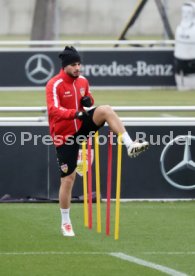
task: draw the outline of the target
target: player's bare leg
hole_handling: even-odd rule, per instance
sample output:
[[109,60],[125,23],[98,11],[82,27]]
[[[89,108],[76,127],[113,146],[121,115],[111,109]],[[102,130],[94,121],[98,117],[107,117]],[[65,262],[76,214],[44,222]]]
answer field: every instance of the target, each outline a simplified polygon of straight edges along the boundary
[[118,133],[123,133],[126,131],[121,121],[118,116],[112,108],[108,105],[104,105],[102,106],[98,106],[95,110],[93,116],[93,120],[96,125],[100,125],[104,122],[106,121],[112,130],[113,132]]
[[139,155],[140,153],[144,151],[149,147],[149,143],[146,141],[140,142],[136,141],[132,141],[123,124],[118,116],[112,108],[108,105],[104,105],[96,108],[93,115],[93,120],[96,125],[100,125],[106,121],[113,132],[122,134],[122,138],[123,142],[127,148],[128,155],[131,157],[135,157]]
[[61,230],[63,235],[66,236],[75,236],[72,226],[69,213],[70,213],[71,198],[72,194],[72,190],[74,183],[76,175],[76,171],[73,172],[73,173],[69,175],[62,178],[61,177],[61,182],[59,192],[59,202],[61,213]]

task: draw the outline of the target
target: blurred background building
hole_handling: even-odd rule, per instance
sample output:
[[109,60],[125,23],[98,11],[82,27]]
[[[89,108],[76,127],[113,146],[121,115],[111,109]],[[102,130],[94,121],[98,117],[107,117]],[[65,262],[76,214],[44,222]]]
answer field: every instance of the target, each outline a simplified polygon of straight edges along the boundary
[[[39,13],[41,13],[41,9],[45,6],[47,7],[49,16],[52,20],[55,34],[55,39],[66,36],[79,36],[83,39],[90,36],[95,37],[117,38],[118,37],[139,1],[137,0],[108,0],[101,2],[98,0],[73,0],[69,1],[59,0],[33,0],[29,1],[23,0],[0,0],[0,35],[6,36],[21,35],[29,37],[32,34],[33,22],[35,22],[34,13],[36,5],[37,3],[39,6]],[[129,32],[128,36],[160,36],[160,37],[164,36],[164,30],[161,18],[156,5],[155,0],[148,0],[147,4],[144,7],[143,11],[134,25]],[[168,0],[162,0],[165,6],[172,30],[175,31],[176,27],[180,21],[181,13],[180,11],[183,0],[172,1]],[[47,17],[43,14],[39,20],[39,28],[44,27],[44,22],[48,22]]]

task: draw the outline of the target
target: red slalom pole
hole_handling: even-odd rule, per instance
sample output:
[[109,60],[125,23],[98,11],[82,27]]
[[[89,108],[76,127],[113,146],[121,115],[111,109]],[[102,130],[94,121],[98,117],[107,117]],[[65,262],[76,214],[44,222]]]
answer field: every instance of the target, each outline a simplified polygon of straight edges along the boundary
[[91,229],[92,229],[92,164],[91,151],[92,139],[90,136],[87,141],[88,153],[88,228]]
[[110,235],[110,208],[111,194],[111,190],[112,172],[112,150],[113,136],[113,132],[111,131],[109,131],[108,140],[108,154],[107,171],[107,196],[106,213],[106,235]]

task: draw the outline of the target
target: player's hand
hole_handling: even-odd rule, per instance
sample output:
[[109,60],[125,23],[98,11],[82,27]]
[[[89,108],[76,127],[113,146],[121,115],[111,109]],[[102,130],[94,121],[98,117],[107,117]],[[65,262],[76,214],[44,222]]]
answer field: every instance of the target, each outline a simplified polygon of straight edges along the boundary
[[76,111],[75,118],[81,120],[82,120],[86,119],[89,115],[86,111],[78,111],[77,113]]
[[89,96],[85,96],[81,98],[81,105],[85,107],[91,107],[92,105],[92,101],[90,97]]

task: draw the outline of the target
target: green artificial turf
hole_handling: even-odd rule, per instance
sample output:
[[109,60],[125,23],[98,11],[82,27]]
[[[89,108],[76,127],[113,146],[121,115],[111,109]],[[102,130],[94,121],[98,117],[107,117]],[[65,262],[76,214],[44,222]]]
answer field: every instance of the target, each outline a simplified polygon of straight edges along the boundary
[[101,203],[102,227],[102,233],[96,233],[96,205],[93,203],[93,230],[84,227],[83,218],[83,204],[72,203],[71,215],[72,221],[76,235],[74,238],[63,237],[60,232],[60,214],[58,204],[14,203],[4,203],[0,204],[0,218],[1,222],[0,233],[0,275],[10,276],[61,275],[81,275],[86,276],[97,275],[136,275],[165,275],[163,272],[114,257],[109,254],[120,252],[129,256],[133,256],[145,261],[161,265],[190,275],[194,275],[195,267],[194,259],[195,249],[195,237],[194,233],[195,225],[195,213],[194,202],[139,202],[121,203],[120,214],[120,223],[119,240],[114,240],[115,203],[111,203],[111,236],[105,236],[105,221],[106,203]]

